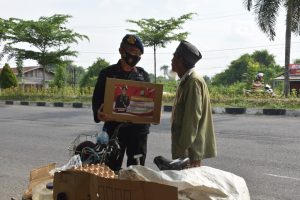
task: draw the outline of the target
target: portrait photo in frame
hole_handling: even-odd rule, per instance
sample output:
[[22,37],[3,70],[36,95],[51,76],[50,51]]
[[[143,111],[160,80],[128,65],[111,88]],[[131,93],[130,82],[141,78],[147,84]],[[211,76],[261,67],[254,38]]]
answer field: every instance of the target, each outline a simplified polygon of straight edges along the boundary
[[104,107],[103,112],[111,118],[116,121],[122,122],[143,123],[151,123],[158,124],[160,123],[161,111],[162,100],[163,86],[162,84],[156,84],[145,82],[136,81],[119,79],[111,78],[106,78],[106,85],[105,90]]

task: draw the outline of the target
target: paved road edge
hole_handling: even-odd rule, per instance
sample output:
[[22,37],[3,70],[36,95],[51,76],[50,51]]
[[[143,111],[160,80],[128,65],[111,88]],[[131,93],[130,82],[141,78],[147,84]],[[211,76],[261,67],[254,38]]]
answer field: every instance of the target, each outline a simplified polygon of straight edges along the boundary
[[[225,114],[240,115],[244,114],[257,115],[282,115],[289,116],[300,117],[300,109],[293,110],[287,109],[281,109],[259,108],[231,108],[217,107],[213,107],[212,109],[214,114]],[[91,108],[91,104],[89,104],[78,102],[40,102],[22,101],[0,100],[0,105],[11,105],[32,106],[38,106],[43,107],[41,106],[52,107],[57,107],[76,108]],[[172,106],[163,106],[162,109],[163,112],[171,112],[172,110]]]

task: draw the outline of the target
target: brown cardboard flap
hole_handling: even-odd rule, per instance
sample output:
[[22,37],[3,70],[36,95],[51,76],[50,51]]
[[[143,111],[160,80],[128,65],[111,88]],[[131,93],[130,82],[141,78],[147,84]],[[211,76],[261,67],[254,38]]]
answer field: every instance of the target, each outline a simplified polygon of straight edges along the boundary
[[30,198],[32,195],[32,189],[37,185],[43,182],[48,180],[50,181],[54,178],[48,173],[53,169],[54,169],[56,164],[54,163],[49,163],[51,164],[37,168],[31,170],[29,178],[29,182],[28,187],[25,192],[24,191],[23,197]]
[[53,169],[55,168],[55,163],[52,163],[48,164],[48,165],[33,169],[30,173],[30,181],[36,180],[42,178],[48,177],[50,176],[49,172]]
[[54,186],[53,190],[54,200],[56,200],[59,193],[65,193],[66,195],[68,200],[88,200],[90,196],[90,178],[91,174],[85,172],[77,171],[66,171],[64,172],[55,173],[54,176]]
[[104,178],[91,174],[85,172],[77,171],[67,171],[65,172],[55,173],[54,178],[54,200],[57,200],[57,194],[64,192],[68,200],[89,200],[87,199],[94,200],[178,200],[177,188],[172,186],[165,185],[151,182],[140,181],[136,181],[113,179]]

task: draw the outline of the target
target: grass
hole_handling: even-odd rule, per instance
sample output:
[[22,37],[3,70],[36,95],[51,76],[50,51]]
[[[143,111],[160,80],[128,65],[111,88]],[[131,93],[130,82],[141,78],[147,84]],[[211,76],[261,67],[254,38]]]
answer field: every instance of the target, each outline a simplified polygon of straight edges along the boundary
[[[74,102],[91,103],[92,94],[93,88],[88,88],[82,89],[69,87],[61,89],[57,88],[41,89],[32,89],[24,91],[18,88],[12,88],[0,91],[0,100],[28,101],[32,101],[59,102]],[[219,92],[217,95],[211,94],[211,100],[212,106],[217,107],[232,107],[255,108],[265,108],[296,109],[300,109],[300,98],[293,95],[288,98],[278,97],[261,96],[263,95],[256,96],[252,96],[248,97],[241,95],[234,95],[230,94],[221,96]],[[167,93],[163,95],[163,105],[173,105],[175,97],[175,93]]]
[[254,108],[265,108],[286,109],[300,109],[300,98],[263,98],[261,97],[259,98],[243,97],[241,98],[225,98],[221,100],[217,100],[213,99],[211,101],[213,106],[224,107],[235,107]]

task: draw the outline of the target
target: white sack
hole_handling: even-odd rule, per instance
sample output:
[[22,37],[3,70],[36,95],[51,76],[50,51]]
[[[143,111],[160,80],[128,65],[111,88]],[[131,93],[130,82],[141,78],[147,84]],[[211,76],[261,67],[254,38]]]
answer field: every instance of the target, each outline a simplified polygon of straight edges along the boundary
[[120,171],[119,177],[120,179],[141,180],[154,182],[169,185],[174,186],[178,188],[179,200],[250,200],[250,195],[246,183],[243,178],[229,172],[224,171],[207,166],[203,166],[195,168],[191,168],[179,171],[172,170],[160,171],[156,171],[152,169],[142,166],[138,166],[136,165]]

